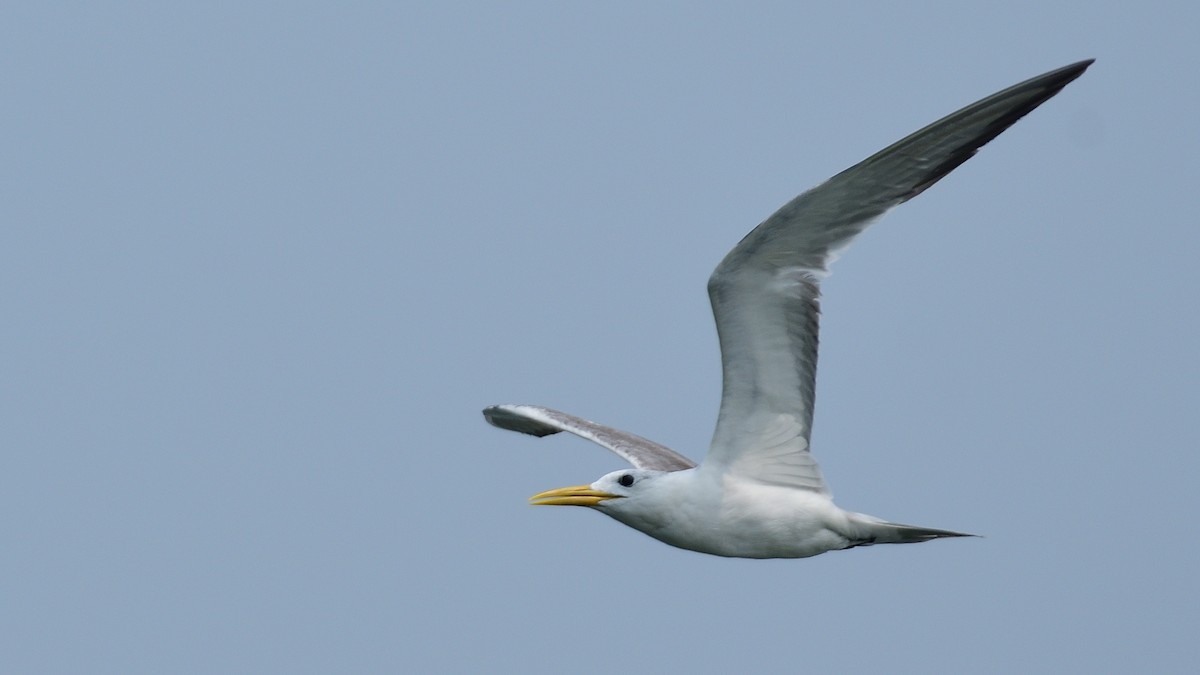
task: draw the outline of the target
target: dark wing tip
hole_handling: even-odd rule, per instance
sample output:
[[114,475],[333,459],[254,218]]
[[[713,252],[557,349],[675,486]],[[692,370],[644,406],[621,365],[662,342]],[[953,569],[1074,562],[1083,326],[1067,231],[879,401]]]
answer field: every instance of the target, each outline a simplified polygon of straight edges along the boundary
[[1057,94],[1067,85],[1082,75],[1096,59],[1092,58],[1071,64],[1024,81],[995,94],[970,107],[984,105],[1000,99],[1032,94],[995,118],[967,143],[948,156],[945,161],[931,170],[925,180],[903,196],[902,201],[906,201],[916,196],[943,178],[974,155],[981,148],[1029,113]]
[[559,433],[563,429],[529,418],[514,410],[516,406],[502,405],[495,405],[485,408],[482,412],[486,421],[496,427],[503,429],[540,437]]

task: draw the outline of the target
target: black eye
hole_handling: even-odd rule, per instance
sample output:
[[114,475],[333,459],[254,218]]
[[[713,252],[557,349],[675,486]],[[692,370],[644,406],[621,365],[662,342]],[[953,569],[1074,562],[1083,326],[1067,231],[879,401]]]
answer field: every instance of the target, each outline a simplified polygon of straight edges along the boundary
[[626,474],[621,476],[618,480],[618,482],[621,486],[628,487],[632,486],[634,484],[635,480],[633,476],[629,474]]

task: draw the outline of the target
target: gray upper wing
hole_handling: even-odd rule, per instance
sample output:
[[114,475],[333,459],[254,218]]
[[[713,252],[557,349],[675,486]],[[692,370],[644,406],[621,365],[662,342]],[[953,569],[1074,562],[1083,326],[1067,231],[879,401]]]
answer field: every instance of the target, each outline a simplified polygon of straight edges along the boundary
[[819,285],[839,250],[887,210],[916,196],[975,154],[977,150],[1082,74],[1091,63],[1089,59],[1031,79],[976,102],[920,130],[793,199],[746,236],[717,267],[709,281],[708,288],[721,343],[724,385],[718,423],[705,465],[769,483],[829,492],[808,450],[812,423],[818,342]]
[[540,437],[565,431],[594,442],[616,453],[637,468],[665,471],[675,471],[692,468],[697,465],[689,459],[661,445],[636,435],[545,407],[525,405],[496,405],[483,409],[483,415],[488,422],[497,427]]

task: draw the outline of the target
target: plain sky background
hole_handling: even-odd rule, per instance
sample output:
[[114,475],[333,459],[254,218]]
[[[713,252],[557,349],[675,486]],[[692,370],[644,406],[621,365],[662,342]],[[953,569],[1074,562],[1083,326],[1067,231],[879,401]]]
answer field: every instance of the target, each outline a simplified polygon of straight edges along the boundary
[[[0,671],[7,673],[765,672],[1191,672],[1200,656],[1200,546],[1197,542],[1200,244],[1199,17],[1191,3],[910,3],[464,3],[15,3],[0,8]],[[698,459],[711,436],[720,388],[718,352],[704,284],[711,269],[738,239],[792,196],[958,107],[1036,74],[1091,56],[1093,68],[935,187],[878,223],[838,262],[826,286],[814,449],[842,506],[899,521],[980,533],[987,538],[836,552],[806,560],[734,561],[673,549],[585,509],[530,508],[528,495],[593,480],[622,462],[578,438],[531,438],[487,427],[479,409],[500,402],[546,404],[650,437]]]

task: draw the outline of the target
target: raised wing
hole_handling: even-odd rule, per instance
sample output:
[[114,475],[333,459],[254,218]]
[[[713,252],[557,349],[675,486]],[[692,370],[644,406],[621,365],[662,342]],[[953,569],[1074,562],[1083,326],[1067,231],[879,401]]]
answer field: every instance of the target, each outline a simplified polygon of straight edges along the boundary
[[483,409],[483,416],[493,426],[540,437],[565,431],[599,444],[620,456],[637,468],[664,471],[677,471],[696,467],[695,463],[670,449],[639,436],[545,407],[525,405],[496,405]]
[[1082,74],[1093,61],[1087,60],[1035,77],[981,100],[914,133],[792,200],[751,232],[720,263],[709,280],[708,288],[721,344],[724,386],[716,432],[703,468],[730,472],[767,483],[829,492],[809,451],[818,347],[819,286],[837,252],[884,212],[919,194],[975,154],[977,150]]

